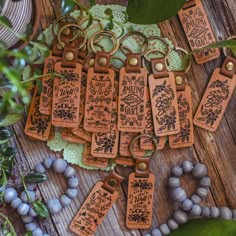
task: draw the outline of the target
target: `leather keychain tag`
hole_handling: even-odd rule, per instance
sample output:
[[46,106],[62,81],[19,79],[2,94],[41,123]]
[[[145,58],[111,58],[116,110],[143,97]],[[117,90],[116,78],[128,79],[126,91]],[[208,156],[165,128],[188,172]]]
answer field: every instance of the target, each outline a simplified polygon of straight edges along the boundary
[[[155,175],[150,172],[150,159],[157,155],[157,145],[156,140],[154,144],[155,146],[155,151],[152,157],[136,157],[132,154],[132,156],[135,160],[135,172],[133,172],[129,175],[128,186],[127,209],[126,220],[126,224],[127,228],[132,229],[147,229],[151,227],[152,221],[152,214],[154,194],[155,184]],[[142,134],[133,140],[130,146],[130,152],[132,153],[132,146],[134,142],[138,139],[142,137]],[[149,138],[153,137],[149,135],[144,135]]]
[[26,123],[24,131],[26,135],[27,135],[32,138],[44,141],[48,140],[50,134],[51,128],[51,116],[41,114],[39,110],[40,96],[38,89],[36,85],[34,92],[31,102],[30,108],[28,114]]
[[114,160],[114,162],[118,165],[127,166],[131,167],[135,165],[134,159],[131,157],[130,156],[128,157],[118,155]]
[[56,77],[54,80],[53,94],[52,115],[52,123],[54,126],[72,128],[78,127],[79,119],[80,90],[81,76],[82,71],[81,66],[77,61],[78,49],[73,48],[69,47],[65,47],[63,57],[61,62],[57,62],[55,66],[55,71],[63,76],[61,77]]
[[207,87],[197,111],[194,117],[194,123],[195,125],[212,132],[216,131],[219,125],[227,106],[235,88],[236,84],[236,59],[231,57],[227,57],[224,62],[222,68],[216,68],[213,73]]
[[123,177],[122,177],[115,173],[113,171],[106,179],[104,182],[97,182],[87,198],[73,220],[70,225],[70,230],[76,234],[80,236],[91,236],[94,234],[98,227],[106,216],[109,210],[117,199],[119,195],[117,189],[122,181],[123,181]]
[[[152,136],[155,140],[156,139],[158,146],[158,150],[162,150],[164,148],[166,137],[159,137],[155,135],[153,121],[152,109],[151,105],[150,94],[149,88],[148,87],[146,93],[146,97],[145,116],[145,127],[143,131],[144,134],[148,134]],[[141,137],[140,140],[140,145],[141,149],[146,150],[154,150],[154,146],[152,141],[153,140],[146,137]]]
[[111,158],[115,158],[116,157],[118,153],[119,139],[119,132],[117,128],[117,102],[113,101],[111,125],[110,131],[106,133],[93,133],[92,135],[92,139],[91,154],[95,157]]
[[71,142],[75,143],[84,144],[88,142],[84,139],[80,137],[79,137],[71,132],[71,130],[67,128],[62,129],[62,133],[61,131],[62,137],[63,139],[68,141]]
[[155,136],[165,136],[175,134],[180,132],[179,116],[178,109],[177,97],[176,92],[175,78],[173,72],[169,72],[167,71],[164,58],[158,58],[154,59],[151,59],[152,68],[153,74],[149,75],[149,85],[152,108]]
[[103,133],[110,132],[113,95],[114,84],[115,74],[114,70],[109,69],[110,65],[110,53],[102,52],[97,52],[96,54],[94,68],[89,68],[87,76],[86,100],[85,104],[84,125],[84,129],[91,132],[99,132]]
[[[131,141],[139,134],[135,133],[125,132],[120,132],[120,142],[119,151],[120,155],[126,157],[130,157],[131,155],[129,148]],[[136,156],[144,156],[145,152],[145,151],[141,149],[138,140],[136,143],[135,141],[134,152]]]
[[169,136],[169,144],[171,148],[178,148],[189,147],[193,145],[194,141],[193,122],[192,101],[191,89],[190,86],[185,84],[185,76],[184,72],[174,72],[176,80],[177,96],[179,112],[180,124],[180,132],[177,134]]
[[[201,48],[215,42],[215,38],[210,25],[205,11],[202,4],[200,0],[189,0],[178,13],[179,17],[187,38],[189,43],[192,50]],[[198,64],[202,64],[211,60],[218,58],[220,55],[219,49],[207,49],[209,50],[204,50],[198,53],[194,54],[195,59]]]
[[146,93],[147,81],[147,72],[145,68],[141,68],[141,58],[140,54],[129,53],[131,54],[127,54],[126,65],[127,66],[120,69],[119,89],[118,112],[118,127],[119,131],[128,132],[142,132],[144,128],[145,116]]
[[83,163],[89,166],[95,167],[98,168],[106,168],[108,166],[109,160],[107,158],[103,158],[95,157],[91,155],[91,145],[90,143],[86,143],[84,146],[84,151],[82,157],[82,159]]
[[84,130],[83,126],[83,122],[82,122],[79,127],[80,128],[72,130],[72,133],[78,136],[79,137],[80,137],[91,143],[92,141],[92,133],[85,130]]

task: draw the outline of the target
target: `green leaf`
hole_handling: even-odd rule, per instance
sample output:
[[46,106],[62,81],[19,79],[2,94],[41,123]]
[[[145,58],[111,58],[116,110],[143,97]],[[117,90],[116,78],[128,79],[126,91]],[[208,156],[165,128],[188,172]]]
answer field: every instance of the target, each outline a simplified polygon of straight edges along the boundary
[[23,236],[33,236],[33,235],[31,231],[29,231]]
[[93,22],[93,17],[91,13],[88,13],[88,21],[87,25],[85,29],[89,28],[92,24]]
[[12,28],[13,27],[11,21],[5,16],[0,16],[0,25],[5,26],[3,27]]
[[89,0],[90,6],[91,7],[95,4],[95,0]]
[[22,114],[10,114],[6,115],[3,119],[0,119],[0,127],[2,127],[12,125],[16,123],[22,118]]
[[176,15],[186,1],[187,0],[129,0],[128,2],[127,13],[129,17],[129,21],[133,23],[140,24],[155,24],[170,18]]
[[217,219],[197,219],[199,220],[194,220],[190,221],[186,224],[180,226],[178,230],[172,232],[169,236],[201,236],[235,236],[236,234],[236,222]]
[[35,184],[41,183],[47,180],[48,180],[48,176],[45,174],[34,172],[32,172],[30,173],[24,177],[24,179],[25,183],[29,184],[30,183],[37,183]]
[[61,14],[64,15],[68,14],[69,13],[74,9],[75,5],[74,0],[62,0],[61,9]]
[[37,212],[40,217],[47,218],[49,217],[49,212],[45,204],[40,201],[34,201],[33,204],[33,209]]
[[6,143],[13,135],[13,134],[12,130],[7,129],[4,129],[0,130],[0,144]]

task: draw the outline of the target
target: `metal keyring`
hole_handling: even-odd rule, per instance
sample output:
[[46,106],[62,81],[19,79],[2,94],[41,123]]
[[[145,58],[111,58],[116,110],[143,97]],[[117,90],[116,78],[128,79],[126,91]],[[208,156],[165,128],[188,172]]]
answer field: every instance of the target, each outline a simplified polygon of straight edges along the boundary
[[[132,32],[128,33],[121,38],[120,43],[120,49],[123,54],[126,55],[125,50],[124,52],[124,47],[127,48],[121,44],[125,41],[124,40],[133,35],[137,35],[142,37],[144,40],[144,42],[141,47],[141,51],[140,53],[141,55],[145,54],[148,47],[148,39],[143,33],[136,31],[138,32]],[[142,52],[143,46],[144,45],[145,45],[144,49]]]
[[[110,56],[111,55],[115,54],[118,50],[120,45],[120,41],[119,40],[115,34],[116,33],[114,33],[110,31],[99,31],[92,35],[92,36],[89,40],[88,44],[88,48],[90,48],[92,52],[92,53],[96,54],[97,50],[95,48],[94,42],[96,37],[99,35],[106,35],[111,36],[111,41],[112,41],[114,46],[112,51],[110,52]],[[114,39],[115,41],[112,40]]]
[[[96,18],[94,17],[92,21],[97,21],[101,29],[99,30],[102,30],[104,26],[103,25],[101,22],[102,21],[98,18]],[[89,20],[89,17],[84,17],[86,18],[82,18],[79,22],[78,24],[81,26],[83,23]],[[86,30],[92,25],[88,26],[82,30]]]
[[[163,55],[165,59],[166,62],[166,60],[165,53],[164,53],[158,49],[151,49],[147,51],[143,57],[142,64],[143,68],[146,68],[148,70],[145,64],[145,60],[146,61],[150,63],[151,60],[147,58],[147,55],[151,54],[149,53],[157,52]],[[167,68],[168,70],[168,67]]]
[[152,140],[154,144],[154,154],[153,152],[152,156],[147,156],[147,158],[152,158],[156,156],[157,156],[158,151],[157,147],[158,149],[158,145],[156,139],[153,138],[153,136],[146,134],[143,134],[139,135],[132,140],[130,144],[129,150],[132,157],[135,159],[138,158],[134,155],[133,148],[135,141],[139,140],[140,138],[144,137],[152,139]]
[[61,40],[60,37],[63,30],[70,27],[74,27],[78,29],[80,31],[81,31],[84,37],[84,40],[83,41],[78,48],[79,49],[83,48],[83,47],[86,43],[86,39],[84,31],[81,29],[81,27],[76,24],[71,24],[73,23],[69,24],[68,24],[64,26],[60,29],[57,38],[58,36],[58,42],[61,47],[64,48],[64,44]]
[[156,39],[162,42],[166,45],[167,49],[167,51],[165,54],[164,52],[166,59],[169,55],[171,50],[170,49],[169,42],[168,44],[167,40],[161,37],[157,36],[152,36],[148,38],[148,42],[153,41],[151,40],[156,40]]
[[[226,52],[227,48],[225,46],[223,49],[224,56],[227,57],[228,55],[227,50]],[[234,39],[236,40],[236,35],[232,36],[231,35],[228,39],[227,37],[227,40]]]
[[69,15],[64,15],[66,16],[62,16],[58,18],[53,22],[52,27],[52,32],[54,37],[57,35],[56,30],[57,29],[55,29],[57,25],[59,22],[65,20],[63,19],[68,19],[74,22],[74,24],[78,24],[79,21],[75,18]]
[[[172,50],[175,50],[177,53],[179,51],[185,54],[186,56],[188,54],[187,50],[184,49],[179,47],[176,47]],[[184,73],[186,74],[189,70],[190,69],[192,64],[191,60],[189,60],[188,66],[185,70]],[[167,61],[169,64],[168,58]]]

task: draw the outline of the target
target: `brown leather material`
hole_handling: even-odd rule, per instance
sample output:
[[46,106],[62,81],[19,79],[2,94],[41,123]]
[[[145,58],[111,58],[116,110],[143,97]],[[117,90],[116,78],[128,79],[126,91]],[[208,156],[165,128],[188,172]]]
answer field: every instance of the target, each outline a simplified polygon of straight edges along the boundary
[[[139,157],[134,160],[136,160],[135,163],[136,163],[135,166],[135,176],[138,177],[148,177],[150,172],[150,158],[146,157]],[[146,167],[147,165],[146,170],[141,170],[139,167],[140,163],[141,165],[142,163],[146,165]]]
[[[183,91],[185,90],[186,82],[186,74],[182,71],[173,71],[175,77],[176,83],[176,91]],[[178,76],[182,78],[182,83],[180,84],[177,83]]]
[[52,46],[52,54],[53,56],[62,57],[63,53],[63,48],[60,47],[58,43],[57,37],[55,38],[54,38]]
[[[126,60],[125,69],[126,73],[140,73],[141,71],[140,72],[141,64],[141,55],[138,53],[129,53],[127,54],[126,55]],[[135,59],[137,60],[137,64],[136,65],[132,65],[130,64],[130,60],[133,60],[131,59]]]
[[74,143],[82,144],[86,144],[87,142],[86,140],[76,135],[71,132],[71,129],[65,128],[63,128],[61,134],[62,134],[62,138],[67,141]]
[[196,4],[195,0],[188,0],[184,5],[182,8],[183,9],[185,9],[195,6]]
[[[62,67],[66,67],[75,68],[77,63],[78,51],[78,49],[67,46],[64,47],[64,48],[61,64]],[[69,60],[65,57],[67,57],[67,54],[73,54],[73,59],[71,60]]]
[[[132,229],[147,229],[151,227],[152,223],[153,200],[154,200],[155,179],[155,175],[151,173],[149,173],[147,177],[137,177],[134,172],[129,175],[128,187],[127,208],[126,220],[126,224],[127,228]],[[141,220],[137,220],[137,216],[141,216]]]
[[[95,57],[94,70],[95,73],[108,73],[108,71],[110,67],[110,53],[106,52],[97,52]],[[105,61],[106,59],[106,64],[104,65],[100,65],[100,60],[103,59],[103,57]]]
[[102,186],[105,189],[111,193],[114,193],[120,185],[123,182],[124,178],[113,171],[109,174],[109,175],[105,180]]
[[[232,78],[236,72],[236,58],[231,57],[227,56],[225,60],[222,67],[221,68],[220,72],[221,74],[226,76]],[[234,65],[234,69],[232,70],[227,70],[226,65],[229,63],[232,62]]]
[[127,166],[131,167],[135,166],[135,163],[134,158],[130,157],[126,157],[118,155],[114,160],[114,162],[118,165]]
[[[156,79],[157,78],[168,77],[168,73],[166,63],[165,58],[152,58],[151,61],[151,66],[154,78]],[[162,71],[158,71],[155,67],[158,63],[159,64],[163,65],[163,69]]]
[[83,124],[81,121],[79,128],[75,129],[72,130],[72,133],[81,138],[82,138],[87,141],[91,143],[92,139],[92,133],[85,130],[84,131]]
[[95,56],[93,55],[88,55],[85,59],[84,61],[82,70],[87,73],[89,69],[90,68],[94,66],[90,66],[89,63],[92,58],[95,62]]

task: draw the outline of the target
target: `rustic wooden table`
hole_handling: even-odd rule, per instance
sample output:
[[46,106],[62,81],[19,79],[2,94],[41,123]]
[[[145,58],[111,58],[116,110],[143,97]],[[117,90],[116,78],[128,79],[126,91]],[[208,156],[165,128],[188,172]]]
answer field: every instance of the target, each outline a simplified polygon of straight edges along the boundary
[[[232,208],[236,208],[236,175],[235,171],[236,167],[236,96],[234,94],[218,129],[215,133],[211,133],[199,128],[195,128],[195,145],[191,148],[185,148],[177,150],[172,150],[166,145],[165,149],[159,152],[152,164],[151,168],[156,177],[154,212],[152,229],[160,224],[166,222],[173,212],[174,206],[168,195],[167,187],[167,178],[170,173],[170,168],[174,165],[179,163],[183,160],[190,160],[204,163],[208,168],[212,183],[210,193],[204,203],[208,206],[227,206]],[[69,231],[68,226],[88,194],[96,182],[104,178],[108,174],[102,171],[89,171],[76,167],[77,173],[80,180],[79,191],[79,196],[74,200],[70,206],[66,208],[60,213],[40,223],[43,230],[51,235],[69,236],[74,234]],[[236,0],[202,0],[217,40],[221,40],[236,34]],[[11,144],[18,148],[17,162],[26,169],[32,169],[37,162],[48,156],[54,156],[61,157],[61,154],[57,154],[51,151],[47,148],[46,143],[30,141],[23,133],[25,121],[25,116],[23,120],[14,126],[15,136]],[[127,195],[127,182],[125,181],[119,189],[120,196],[102,224],[99,227],[95,235],[99,236],[144,235],[145,231],[129,230],[125,227],[126,199]],[[194,63],[189,74],[193,95],[193,106],[195,112],[206,87],[209,79],[215,67],[222,65],[223,55],[219,58],[202,66]],[[178,18],[175,17],[160,24],[163,35],[169,38],[177,45],[184,48],[189,49],[188,44]],[[54,174],[49,173],[50,177],[49,182],[39,185],[39,191],[44,201],[54,196],[59,196],[65,191],[66,187],[64,179]],[[41,18],[41,25],[42,29],[48,27],[55,17],[55,6],[61,0],[42,0],[42,8],[43,14]],[[13,221],[17,231],[17,235],[23,235],[24,231],[23,226],[17,214],[8,207],[2,207],[1,210],[8,213],[9,217]],[[194,181],[190,179],[184,179],[182,184],[186,186],[189,193],[194,191],[194,187],[188,187],[189,184],[196,185]],[[117,167],[116,170],[120,175],[127,176],[131,172],[130,168]],[[117,3],[126,5],[127,1],[102,0],[98,3]]]

